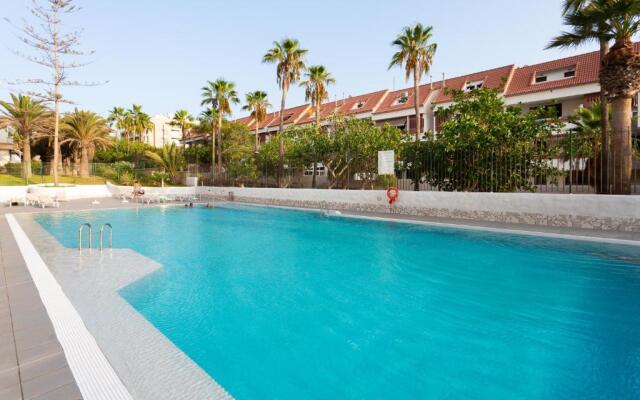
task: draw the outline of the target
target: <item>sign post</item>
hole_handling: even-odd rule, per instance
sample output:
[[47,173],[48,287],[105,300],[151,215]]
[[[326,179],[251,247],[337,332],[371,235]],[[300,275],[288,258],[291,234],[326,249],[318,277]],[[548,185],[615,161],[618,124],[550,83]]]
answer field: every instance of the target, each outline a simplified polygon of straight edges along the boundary
[[378,151],[378,175],[395,175],[395,157],[394,150],[386,150],[384,151]]

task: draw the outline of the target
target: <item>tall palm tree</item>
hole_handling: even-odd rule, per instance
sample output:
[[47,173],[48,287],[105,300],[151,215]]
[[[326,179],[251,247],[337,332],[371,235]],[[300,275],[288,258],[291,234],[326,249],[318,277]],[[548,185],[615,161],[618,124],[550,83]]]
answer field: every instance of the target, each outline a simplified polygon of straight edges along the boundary
[[124,122],[125,125],[128,129],[134,140],[142,141],[143,134],[153,130],[154,126],[149,115],[142,111],[142,105],[133,104],[131,109],[127,110]]
[[279,186],[283,186],[284,164],[284,139],[282,134],[284,125],[284,112],[286,104],[286,99],[290,84],[297,82],[300,78],[301,73],[305,68],[304,58],[308,51],[300,47],[299,41],[295,39],[286,38],[278,42],[273,42],[274,47],[269,49],[263,57],[263,63],[271,63],[276,64],[276,70],[277,82],[282,92],[280,112],[279,130],[278,133],[280,138],[279,143],[279,157],[278,180]]
[[[216,110],[217,120],[217,124],[211,125],[216,127],[218,138],[218,148],[217,167],[218,171],[222,171],[221,142],[222,139],[221,134],[222,121],[225,116],[231,114],[231,103],[236,104],[240,102],[233,82],[226,81],[222,77],[214,81],[208,81],[207,85],[202,88],[202,98],[201,105],[206,105],[210,106],[211,110]],[[216,140],[215,135],[216,131],[212,131],[212,172],[215,165]]]
[[109,131],[108,122],[97,114],[93,112],[75,109],[73,112],[64,116],[61,127],[63,134],[63,140],[59,143],[63,144],[68,143],[76,151],[80,154],[80,168],[79,173],[80,177],[89,177],[89,162],[93,157],[96,148],[104,148],[114,144],[112,140],[108,137]]
[[[596,175],[596,191],[599,193],[609,193],[609,181],[608,177],[609,171],[609,155],[611,144],[609,129],[609,120],[607,112],[608,107],[599,107],[601,114],[600,119],[600,133],[602,145],[600,149],[600,162],[602,173]],[[610,0],[564,0],[563,9],[563,16],[567,16],[583,10],[588,7],[594,6],[599,3],[603,3]],[[589,29],[594,28],[594,33],[597,33],[600,50],[600,58],[601,64],[609,50],[609,42],[611,38],[606,31],[606,27],[602,25],[596,25],[598,26],[586,28]],[[608,105],[608,99],[605,91],[601,89],[600,94],[600,105]],[[600,82],[601,88],[603,87],[602,82]]]
[[564,22],[570,29],[552,40],[548,47],[568,47],[577,46],[592,41],[613,40],[613,45],[602,59],[599,78],[602,90],[611,102],[613,114],[612,123],[613,132],[612,173],[610,177],[614,194],[627,194],[631,192],[632,149],[631,138],[632,108],[632,99],[640,89],[640,56],[634,49],[632,39],[634,35],[640,31],[640,0],[594,0],[586,6],[569,12],[564,18]]
[[255,91],[246,94],[246,104],[243,109],[251,112],[251,115],[255,121],[255,153],[258,153],[259,143],[259,126],[266,118],[267,110],[271,105],[268,100],[266,91]]
[[431,66],[437,49],[437,43],[431,43],[433,27],[429,26],[425,27],[418,22],[414,27],[405,27],[402,32],[391,44],[398,50],[393,56],[388,68],[389,70],[395,66],[404,66],[407,80],[413,75],[414,91],[414,103],[416,119],[416,130],[415,137],[417,141],[422,133],[421,126],[421,119],[419,106],[419,85],[420,81],[425,74],[429,72]]
[[182,137],[183,142],[186,134],[186,130],[192,126],[194,118],[187,110],[182,109],[175,112],[175,113],[170,123],[175,126],[179,126],[181,129]]
[[[335,80],[324,66],[320,65],[310,66],[305,73],[305,80],[300,83],[300,86],[305,88],[305,100],[312,103],[315,111],[316,129],[320,130],[321,114],[321,103],[329,97],[327,88],[330,84],[334,84]],[[312,188],[316,188],[316,180],[317,160],[314,156],[312,171]]]
[[0,128],[11,127],[14,131],[14,141],[22,143],[22,175],[26,180],[32,176],[31,163],[31,144],[33,140],[42,135],[48,134],[53,126],[53,114],[45,105],[43,101],[33,99],[32,97],[20,95],[11,94],[11,102],[0,101],[1,110],[0,111]]
[[305,88],[305,101],[311,101],[314,107],[315,111],[316,125],[320,126],[320,114],[322,102],[329,98],[327,87],[332,84],[335,84],[335,80],[324,66],[320,65],[310,66],[305,74],[305,80],[300,83],[300,86]]
[[[116,131],[118,131],[120,137],[123,133],[124,129],[124,121],[126,116],[126,112],[124,107],[113,107],[109,114],[107,120]],[[127,140],[129,139],[127,136]]]

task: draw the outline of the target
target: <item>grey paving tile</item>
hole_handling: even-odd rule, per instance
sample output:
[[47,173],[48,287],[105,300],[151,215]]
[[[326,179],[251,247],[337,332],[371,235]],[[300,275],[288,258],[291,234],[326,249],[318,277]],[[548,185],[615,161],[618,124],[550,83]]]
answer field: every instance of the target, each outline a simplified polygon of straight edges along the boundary
[[42,304],[30,304],[25,306],[23,305],[17,305],[12,308],[12,319],[14,327],[19,326],[24,326],[24,324],[28,324],[31,320],[38,318],[49,317],[45,308]]
[[82,396],[76,384],[72,383],[53,390],[40,396],[34,398],[33,400],[81,400]]
[[12,336],[8,337],[10,338],[6,338],[0,342],[0,370],[11,368],[18,365],[16,355],[16,351]]
[[31,362],[44,357],[48,357],[54,355],[58,353],[63,353],[63,350],[56,338],[54,340],[44,343],[38,345],[27,349],[17,351],[18,361],[20,365]]
[[30,380],[45,374],[62,368],[68,365],[65,355],[62,353],[56,353],[56,354],[38,359],[30,362],[21,364],[19,368],[21,379],[24,381]]
[[25,329],[33,329],[37,327],[49,326],[53,329],[49,316],[42,310],[38,310],[27,315],[16,318],[13,319],[13,329],[16,333]]
[[22,388],[24,399],[27,400],[41,396],[69,384],[75,383],[72,373],[68,367],[65,367],[27,381],[22,381]]
[[6,389],[0,390],[0,399],[5,400],[22,400],[21,387],[20,385],[16,385]]
[[37,327],[33,329],[27,329],[16,332],[14,332],[14,339],[18,352],[24,351],[48,342],[57,340],[56,335],[51,325],[46,325],[43,323],[41,327]]
[[19,370],[17,366],[3,370],[0,370],[0,390],[7,389],[13,386],[20,384]]

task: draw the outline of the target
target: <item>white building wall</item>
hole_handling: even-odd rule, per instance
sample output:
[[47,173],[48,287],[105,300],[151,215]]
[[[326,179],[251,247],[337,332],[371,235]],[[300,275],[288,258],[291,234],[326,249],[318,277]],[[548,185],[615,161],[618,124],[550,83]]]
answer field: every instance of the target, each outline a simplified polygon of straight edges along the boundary
[[159,115],[152,116],[151,121],[154,126],[154,131],[146,132],[144,136],[144,142],[155,147],[159,148],[172,143],[179,145],[182,135],[181,128],[178,126],[171,125],[172,117],[167,115]]

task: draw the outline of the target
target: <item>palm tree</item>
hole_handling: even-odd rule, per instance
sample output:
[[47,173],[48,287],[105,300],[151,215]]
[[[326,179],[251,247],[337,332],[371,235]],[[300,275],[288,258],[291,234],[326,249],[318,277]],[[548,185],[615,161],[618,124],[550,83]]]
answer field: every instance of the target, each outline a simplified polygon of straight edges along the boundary
[[220,141],[222,140],[221,133],[222,119],[227,115],[231,114],[231,103],[236,104],[240,102],[235,88],[235,84],[220,78],[215,81],[208,81],[207,85],[202,88],[202,98],[201,105],[206,105],[210,106],[213,114],[215,108],[217,119],[217,124],[211,125],[217,129],[212,132],[212,171],[215,164],[216,140],[215,136],[216,130],[218,137],[218,150],[219,154],[217,159],[218,171],[222,170],[221,144]]
[[577,46],[591,41],[606,42],[613,40],[614,44],[602,59],[599,77],[601,89],[611,102],[613,114],[612,123],[613,132],[612,173],[609,177],[614,194],[627,194],[631,192],[632,153],[631,134],[631,113],[632,99],[640,88],[640,56],[634,49],[632,39],[634,35],[640,31],[640,2],[636,0],[593,0],[588,3],[580,2],[584,6],[576,9],[570,9],[564,18],[564,22],[570,29],[553,39],[548,47],[568,47]]
[[268,100],[266,91],[255,91],[246,94],[246,104],[243,109],[251,112],[251,115],[255,121],[255,153],[258,153],[259,143],[259,126],[266,118],[267,110],[271,105]]
[[26,180],[32,176],[31,163],[31,142],[39,136],[46,134],[51,130],[53,122],[53,113],[45,106],[43,101],[36,100],[28,96],[18,95],[11,94],[11,102],[0,101],[1,110],[0,111],[0,128],[10,127],[15,131],[13,139],[22,144],[22,175]]
[[144,133],[153,130],[154,126],[149,115],[142,111],[142,105],[133,104],[131,108],[126,113],[124,120],[124,125],[132,136],[134,140],[142,141],[142,137]]
[[415,137],[417,141],[421,133],[421,119],[419,106],[419,85],[420,81],[425,74],[429,72],[437,47],[437,43],[431,43],[433,27],[429,26],[425,27],[418,22],[414,27],[405,27],[402,32],[391,44],[398,50],[393,56],[388,68],[389,70],[395,66],[404,66],[407,80],[413,75],[414,91],[414,103],[416,119],[416,130]]
[[161,168],[167,173],[174,184],[179,180],[179,173],[183,168],[185,163],[184,150],[173,142],[164,146],[159,154],[152,151],[145,151],[144,155]]
[[[315,111],[316,129],[320,130],[321,110],[322,102],[329,97],[327,88],[330,84],[334,84],[335,80],[327,69],[321,65],[310,66],[305,74],[305,80],[300,83],[300,87],[305,87],[305,100],[312,103]],[[314,156],[312,171],[312,188],[316,188],[316,179],[317,161]]]
[[282,92],[280,115],[279,129],[278,133],[280,138],[279,143],[279,157],[278,180],[279,186],[283,186],[284,162],[284,139],[282,134],[284,125],[284,113],[286,102],[286,98],[290,84],[297,82],[300,78],[301,73],[305,68],[304,58],[308,50],[301,48],[298,40],[294,39],[286,38],[278,42],[273,42],[274,47],[267,51],[263,58],[263,63],[272,63],[276,64],[276,70],[277,82]]
[[172,125],[181,127],[182,139],[184,141],[186,134],[186,130],[192,126],[194,118],[187,110],[182,109],[175,112],[175,113],[170,123]]
[[[124,121],[126,116],[126,112],[124,107],[113,107],[108,116],[107,121],[111,124],[114,129],[118,131],[121,137],[124,130]],[[129,139],[127,136],[127,140]]]
[[[609,119],[606,114],[608,107],[598,107],[602,114],[599,119],[601,124],[600,131],[601,141],[602,145],[600,151],[600,164],[602,169],[602,173],[597,175],[595,183],[597,193],[609,193],[609,181],[608,177],[609,171],[609,156],[610,148]],[[563,16],[567,16],[573,13],[579,12],[588,7],[608,1],[609,0],[565,0],[563,7]],[[601,63],[605,57],[609,50],[609,42],[610,38],[606,33],[606,27],[602,26],[595,26],[595,32],[598,32],[598,39],[600,50],[600,57]],[[608,104],[608,99],[604,90],[600,90],[600,104]],[[600,82],[602,88],[602,82]]]
[[335,84],[335,80],[327,69],[321,65],[310,66],[305,74],[305,80],[300,83],[300,86],[305,88],[305,101],[311,101],[314,107],[315,111],[316,125],[320,126],[320,111],[322,102],[329,98],[327,87],[332,84]]
[[92,158],[96,148],[104,148],[113,145],[113,141],[109,139],[109,129],[107,121],[94,112],[75,109],[72,113],[65,115],[63,119],[61,128],[63,133],[63,139],[60,144],[69,143],[74,150],[80,153],[80,168],[79,173],[80,177],[89,177],[89,163]]

